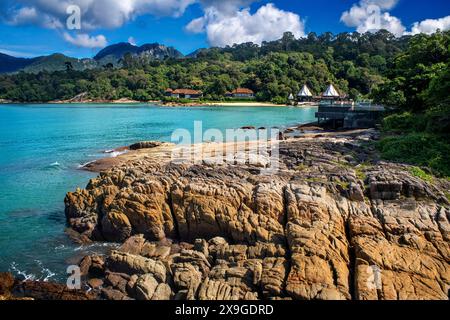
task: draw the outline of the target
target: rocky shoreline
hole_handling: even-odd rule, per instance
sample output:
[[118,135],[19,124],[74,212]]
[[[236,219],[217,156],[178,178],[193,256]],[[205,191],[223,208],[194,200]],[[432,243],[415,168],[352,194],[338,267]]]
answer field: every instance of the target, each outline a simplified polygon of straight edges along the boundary
[[[115,162],[94,168],[104,170],[83,189],[68,193],[65,200],[67,222],[84,240],[123,242],[121,247],[105,256],[87,256],[80,263],[84,288],[89,288],[90,297],[97,299],[122,300],[132,299],[145,300],[189,299],[208,300],[260,299],[339,300],[445,300],[449,298],[450,280],[450,222],[449,181],[436,178],[431,182],[414,177],[410,166],[380,161],[371,143],[379,134],[374,130],[359,130],[351,132],[310,134],[280,141],[278,171],[270,175],[260,174],[269,163],[260,159],[253,161],[243,160],[240,154],[249,148],[248,144],[237,145],[234,161],[218,163],[205,158],[202,163],[175,162],[169,157],[173,144],[142,144],[129,153],[119,156]],[[215,154],[224,147],[217,144],[204,144],[206,154]]]

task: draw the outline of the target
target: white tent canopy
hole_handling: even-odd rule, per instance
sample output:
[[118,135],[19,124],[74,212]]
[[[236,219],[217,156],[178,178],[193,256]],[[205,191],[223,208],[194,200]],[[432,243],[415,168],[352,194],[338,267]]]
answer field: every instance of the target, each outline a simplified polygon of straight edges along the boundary
[[299,97],[312,97],[312,94],[310,90],[306,84],[302,86],[302,88],[298,94]]
[[340,95],[333,85],[331,84],[330,84],[326,91],[323,93],[323,97],[340,97]]
[[288,98],[290,100],[294,100],[294,97],[292,93],[291,93]]

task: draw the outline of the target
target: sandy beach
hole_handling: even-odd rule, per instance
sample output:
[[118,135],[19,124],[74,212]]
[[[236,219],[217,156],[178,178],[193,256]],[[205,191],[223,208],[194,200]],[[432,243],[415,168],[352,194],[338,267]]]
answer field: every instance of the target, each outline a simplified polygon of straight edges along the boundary
[[[33,104],[90,104],[94,105],[99,104],[114,104],[119,105],[123,104],[146,105],[150,104],[157,105],[175,107],[200,107],[209,106],[232,107],[313,107],[317,106],[317,103],[299,103],[298,105],[278,104],[267,102],[229,102],[231,101],[224,102],[220,101],[214,102],[203,102],[194,100],[188,103],[172,102],[166,102],[153,100],[144,102],[125,98],[114,100],[102,100],[84,99],[80,100],[76,99],[62,100],[58,100],[46,102],[33,102]],[[0,104],[19,104],[24,102],[4,100],[0,99]]]
[[[185,104],[179,103],[173,102],[175,103],[163,103],[164,106],[170,106],[179,107],[188,106],[192,107],[197,106],[209,106],[232,107],[294,107],[293,105],[283,104],[276,104],[268,102],[228,102],[230,101],[224,102],[219,101],[217,102],[194,102]],[[318,105],[315,103],[303,103],[295,106],[296,107],[313,107]]]
[[217,106],[236,106],[255,107],[286,107],[290,105],[285,104],[279,105],[281,104],[277,104],[265,102],[212,102],[210,103],[202,103],[202,105]]

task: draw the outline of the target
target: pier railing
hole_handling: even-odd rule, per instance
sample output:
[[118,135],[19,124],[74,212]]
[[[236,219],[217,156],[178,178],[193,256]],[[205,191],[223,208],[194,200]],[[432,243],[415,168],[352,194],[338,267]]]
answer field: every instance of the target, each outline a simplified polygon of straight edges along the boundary
[[354,105],[348,104],[339,105],[338,103],[334,105],[319,105],[318,110],[315,115],[319,123],[322,121],[332,120],[336,127],[340,123],[345,127],[349,127],[370,126],[376,123],[380,119],[382,114],[385,109],[384,107],[379,105],[361,104]]

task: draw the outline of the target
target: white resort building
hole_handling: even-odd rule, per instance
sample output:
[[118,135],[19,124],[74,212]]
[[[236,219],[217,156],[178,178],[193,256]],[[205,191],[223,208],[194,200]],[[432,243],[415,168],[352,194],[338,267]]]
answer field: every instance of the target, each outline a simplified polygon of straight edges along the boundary
[[313,96],[310,90],[306,84],[301,88],[297,96],[298,97],[298,101],[303,102],[311,101],[313,100]]
[[340,98],[340,94],[339,93],[333,85],[334,84],[330,84],[326,90],[322,95],[322,98],[327,99],[336,99]]

